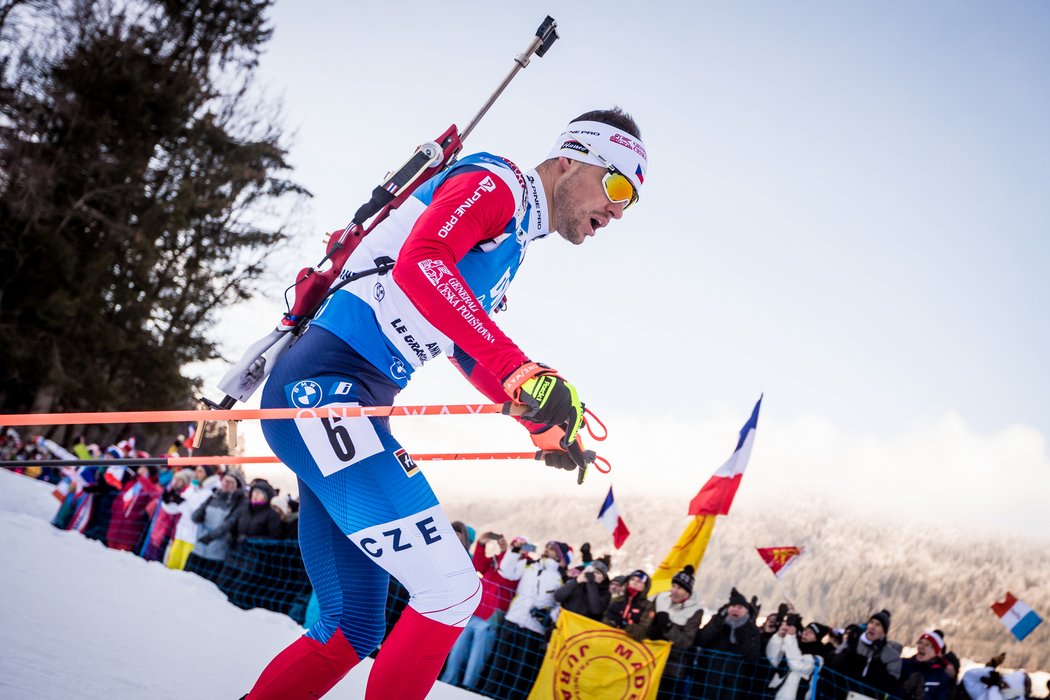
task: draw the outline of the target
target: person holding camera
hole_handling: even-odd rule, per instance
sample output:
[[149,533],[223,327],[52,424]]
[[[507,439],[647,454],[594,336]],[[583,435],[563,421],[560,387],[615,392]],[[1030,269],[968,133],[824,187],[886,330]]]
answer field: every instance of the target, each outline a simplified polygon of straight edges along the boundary
[[[571,558],[569,546],[563,542],[549,541],[539,560],[526,563],[503,623],[500,627],[493,655],[493,663],[486,678],[483,694],[508,700],[523,700],[529,693],[543,661],[549,634],[553,626],[553,613],[557,603],[553,594],[564,584],[564,575]],[[514,571],[532,546],[524,542],[507,552],[500,567],[501,571]]]
[[587,563],[576,578],[571,579],[555,592],[554,597],[563,609],[600,622],[610,602],[608,569],[604,561],[592,561]]
[[794,612],[785,611],[780,620],[777,631],[768,641],[765,650],[767,659],[776,672],[768,687],[775,690],[775,700],[799,700],[808,697],[810,680],[814,671],[823,661],[821,654],[822,646],[818,640],[802,642],[800,636],[803,629],[801,616]]
[[897,693],[902,665],[901,655],[902,644],[888,639],[891,615],[890,611],[884,609],[872,615],[865,626],[852,625],[847,627],[845,639],[832,658],[831,667],[849,677],[887,693]]

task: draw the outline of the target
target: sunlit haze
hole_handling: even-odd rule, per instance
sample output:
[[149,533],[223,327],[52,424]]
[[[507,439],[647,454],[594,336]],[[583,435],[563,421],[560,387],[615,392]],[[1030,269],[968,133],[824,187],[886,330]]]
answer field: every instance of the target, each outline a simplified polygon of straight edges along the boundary
[[[383,176],[455,121],[462,129],[508,72],[547,12],[556,17],[561,40],[519,74],[467,141],[465,151],[491,150],[529,169],[543,160],[568,120],[588,110],[619,104],[638,120],[649,155],[649,171],[638,205],[577,248],[555,236],[532,245],[497,322],[531,358],[557,367],[609,427],[609,441],[594,446],[614,464],[611,475],[591,474],[585,484],[535,463],[447,463],[424,467],[441,498],[557,492],[600,500],[612,482],[622,512],[641,496],[688,500],[730,453],[756,399],[765,395],[752,459],[736,502],[743,508],[789,498],[793,508],[823,502],[849,510],[1006,533],[1047,535],[1050,325],[1044,308],[1050,292],[1050,5],[1041,2],[563,3],[329,3],[280,0],[271,15],[275,33],[261,64],[259,82],[269,96],[282,99],[295,178],[315,195],[294,221],[298,236],[273,269],[262,298],[228,310],[214,331],[230,360],[274,325],[283,309],[282,293],[298,269],[321,259],[323,232],[342,227]],[[411,452],[532,449],[524,430],[503,417],[396,418],[393,432]],[[416,374],[399,403],[453,403],[484,400],[442,360]],[[256,427],[245,425],[246,454],[270,453]],[[210,396],[225,366],[214,363],[190,369],[206,378]],[[292,473],[272,467],[254,469],[289,485]]]

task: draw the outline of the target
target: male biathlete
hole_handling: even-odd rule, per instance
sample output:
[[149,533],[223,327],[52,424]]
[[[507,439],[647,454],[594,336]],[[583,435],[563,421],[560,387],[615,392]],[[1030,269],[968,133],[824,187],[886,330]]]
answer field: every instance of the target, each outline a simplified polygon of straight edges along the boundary
[[[521,172],[511,161],[484,152],[466,156],[424,184],[360,243],[344,267],[349,271],[372,268],[385,256],[397,261],[390,275],[355,279],[331,294],[301,338],[280,358],[264,389],[262,407],[316,408],[355,405],[390,405],[416,369],[442,354],[448,355],[470,381],[493,402],[515,401],[527,409],[521,419],[549,465],[576,470],[582,458],[583,407],[575,388],[553,370],[532,360],[491,321],[531,242],[555,232],[578,246],[637,201],[648,163],[638,127],[629,115],[616,108],[585,113],[567,125],[547,159],[530,172]],[[423,698],[434,683],[447,654],[481,599],[481,584],[469,558],[422,473],[390,433],[388,418],[265,420],[262,431],[275,454],[297,474],[300,494],[299,537],[303,560],[320,604],[320,620],[268,664],[248,695],[249,700],[319,699],[383,640],[388,576],[395,576],[410,592],[410,601],[376,658],[367,684],[366,699],[377,700]]]

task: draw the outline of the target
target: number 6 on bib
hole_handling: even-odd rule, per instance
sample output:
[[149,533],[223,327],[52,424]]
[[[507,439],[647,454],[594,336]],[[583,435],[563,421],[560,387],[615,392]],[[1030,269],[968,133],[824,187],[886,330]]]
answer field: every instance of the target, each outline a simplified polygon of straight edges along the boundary
[[327,477],[354,464],[384,451],[384,447],[369,418],[364,417],[346,418],[337,415],[335,409],[346,407],[357,407],[356,403],[327,404],[315,409],[322,418],[296,418],[295,422],[304,442],[323,476]]

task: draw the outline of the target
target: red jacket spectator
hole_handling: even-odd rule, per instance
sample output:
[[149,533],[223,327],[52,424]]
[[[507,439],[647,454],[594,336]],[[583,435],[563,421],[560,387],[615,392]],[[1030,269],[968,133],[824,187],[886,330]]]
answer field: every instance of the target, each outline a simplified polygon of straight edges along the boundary
[[476,569],[482,577],[482,597],[474,616],[487,620],[497,611],[505,613],[508,608],[516,590],[516,580],[505,578],[500,573],[500,565],[506,553],[505,542],[501,548],[503,550],[496,556],[486,556],[486,544],[488,540],[484,538],[477,544],[473,557],[473,563]]

